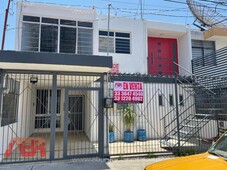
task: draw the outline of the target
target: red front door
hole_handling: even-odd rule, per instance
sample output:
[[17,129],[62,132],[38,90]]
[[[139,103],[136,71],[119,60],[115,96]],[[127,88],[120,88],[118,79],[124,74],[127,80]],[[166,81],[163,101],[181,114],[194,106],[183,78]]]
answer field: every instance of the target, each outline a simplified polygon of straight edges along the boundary
[[[175,60],[177,64],[178,62],[177,45],[177,41],[176,39],[162,38],[148,37],[148,73],[152,75],[159,75],[157,74],[164,75],[173,75],[174,73],[174,68],[173,61]],[[177,68],[177,73],[178,71],[178,66]],[[176,59],[173,58],[177,57],[176,58]]]

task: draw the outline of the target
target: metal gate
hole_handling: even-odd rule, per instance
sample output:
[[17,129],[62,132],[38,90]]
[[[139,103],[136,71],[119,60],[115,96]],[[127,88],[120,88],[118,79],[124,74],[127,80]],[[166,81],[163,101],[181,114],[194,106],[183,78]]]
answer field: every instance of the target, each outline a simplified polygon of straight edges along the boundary
[[[112,76],[109,86],[113,91],[113,82],[116,81],[143,82],[143,103],[115,103],[113,108],[108,109],[106,116],[109,126],[109,152],[110,156],[134,155],[144,154],[149,157],[153,157],[156,155],[171,154],[174,152],[187,152],[183,154],[188,154],[206,151],[211,145],[213,140],[217,139],[220,134],[220,132],[227,129],[226,106],[226,79],[215,77],[210,78],[199,76],[190,76],[186,77],[176,76],[160,76],[138,75],[123,74],[116,76]],[[129,131],[128,129],[127,124],[123,121],[128,109],[135,114],[130,114],[133,120]],[[129,133],[125,134],[128,130],[132,135],[131,140],[128,140]]]
[[0,124],[0,139],[0,163],[5,163],[53,160],[60,159],[95,156],[104,157],[104,132],[103,99],[103,74],[59,73],[23,71],[9,71],[3,70],[0,75],[0,103]]
[[[133,75],[128,75],[124,76],[120,75],[111,77],[111,81],[139,81],[144,83],[144,94],[143,103],[115,103],[113,108],[106,108],[104,113],[104,96],[111,97],[113,84],[112,82],[104,82],[104,75],[100,74],[59,73],[51,72],[3,71],[0,75],[0,124],[0,163],[24,162],[63,159],[71,158],[94,157],[116,156],[138,154],[147,154],[147,155],[171,153],[182,148],[197,150],[206,150],[211,144],[211,139],[219,134],[221,128],[226,130],[226,79],[206,79],[202,77],[197,78],[193,77],[160,77]],[[123,121],[124,109],[128,107],[135,113],[134,124],[130,127],[133,132],[133,142],[124,141],[124,133],[127,129]],[[109,136],[114,131],[114,139]],[[207,85],[202,82],[208,82]],[[222,117],[217,118],[220,114]],[[223,85],[222,89],[219,85]],[[199,122],[195,124],[191,123]]]
[[99,107],[99,97],[100,89],[94,88],[65,88],[65,99],[64,122],[64,158],[86,157],[95,156],[99,156],[99,145],[98,141],[99,137],[99,127],[98,123],[99,119],[99,114],[101,109],[103,109]]

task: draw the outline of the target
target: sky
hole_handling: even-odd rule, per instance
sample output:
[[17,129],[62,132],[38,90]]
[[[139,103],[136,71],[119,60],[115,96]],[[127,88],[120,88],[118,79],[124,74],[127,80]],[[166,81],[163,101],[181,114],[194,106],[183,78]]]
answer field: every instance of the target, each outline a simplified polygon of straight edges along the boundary
[[[54,4],[68,6],[73,6],[76,8],[86,8],[88,9],[94,6],[97,8],[97,14],[108,14],[108,4],[111,4],[111,15],[120,17],[139,18],[150,20],[165,22],[178,23],[183,24],[187,24],[194,28],[193,23],[195,19],[188,7],[185,0],[123,0],[67,0],[29,0],[29,2]],[[15,43],[15,39],[16,21],[16,4],[19,0],[11,0],[11,2],[8,19],[4,50],[14,50]],[[227,16],[227,4],[226,0],[212,0],[210,3],[209,0],[196,0],[201,3],[211,7],[216,11],[220,13],[224,16]],[[4,24],[5,12],[7,6],[8,0],[0,0],[0,40],[2,45],[2,36],[3,28]],[[219,3],[218,5],[214,1]]]

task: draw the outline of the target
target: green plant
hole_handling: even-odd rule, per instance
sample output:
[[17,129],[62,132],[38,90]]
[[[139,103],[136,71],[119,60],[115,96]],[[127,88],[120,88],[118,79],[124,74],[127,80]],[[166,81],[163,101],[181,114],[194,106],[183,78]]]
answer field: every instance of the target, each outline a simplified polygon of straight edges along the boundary
[[113,124],[109,124],[109,132],[114,132],[114,125]]
[[126,131],[131,131],[131,127],[134,125],[136,117],[136,114],[129,106],[123,109],[123,122],[126,127]]

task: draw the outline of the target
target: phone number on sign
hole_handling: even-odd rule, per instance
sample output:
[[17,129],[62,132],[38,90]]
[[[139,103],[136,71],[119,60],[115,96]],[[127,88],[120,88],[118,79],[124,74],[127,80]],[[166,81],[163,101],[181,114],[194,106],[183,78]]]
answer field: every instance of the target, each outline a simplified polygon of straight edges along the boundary
[[132,96],[134,97],[128,96],[114,96],[114,101],[141,101],[139,102],[143,101],[143,97],[141,96],[134,96],[136,97]]

